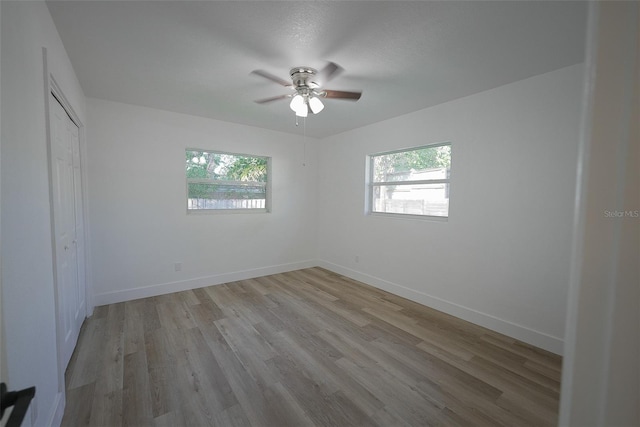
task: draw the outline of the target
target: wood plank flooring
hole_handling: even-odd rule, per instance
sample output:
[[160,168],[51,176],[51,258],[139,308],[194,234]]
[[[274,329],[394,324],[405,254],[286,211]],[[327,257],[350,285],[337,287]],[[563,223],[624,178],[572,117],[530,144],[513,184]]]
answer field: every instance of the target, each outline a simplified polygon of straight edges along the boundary
[[433,425],[548,426],[557,424],[561,357],[317,267],[298,271],[99,307],[83,326],[79,341],[66,373],[67,403],[62,426],[420,426]]

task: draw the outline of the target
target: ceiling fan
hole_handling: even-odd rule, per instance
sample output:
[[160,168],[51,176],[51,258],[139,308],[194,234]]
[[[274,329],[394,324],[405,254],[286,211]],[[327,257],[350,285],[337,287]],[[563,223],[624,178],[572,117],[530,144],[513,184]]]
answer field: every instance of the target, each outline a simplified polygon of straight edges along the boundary
[[264,70],[255,70],[251,73],[262,77],[288,88],[292,89],[292,93],[256,100],[255,102],[259,104],[263,104],[283,99],[291,98],[290,107],[298,117],[307,117],[309,112],[317,114],[325,108],[320,98],[349,100],[356,101],[361,97],[362,91],[341,91],[337,90],[323,89],[322,86],[341,73],[343,70],[340,66],[330,61],[320,72],[310,67],[303,66],[295,67],[290,70],[291,81],[284,80]]

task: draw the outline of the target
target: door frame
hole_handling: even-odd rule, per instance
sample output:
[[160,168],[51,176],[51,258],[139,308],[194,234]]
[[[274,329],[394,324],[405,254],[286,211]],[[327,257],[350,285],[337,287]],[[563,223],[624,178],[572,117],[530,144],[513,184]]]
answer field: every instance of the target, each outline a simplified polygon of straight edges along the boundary
[[84,235],[83,253],[84,263],[84,276],[86,317],[91,316],[94,308],[93,301],[93,295],[90,291],[89,273],[88,234],[87,196],[86,157],[86,129],[75,110],[48,66],[47,49],[43,46],[44,102],[46,133],[47,163],[49,186],[50,224],[52,251],[52,261],[56,322],[56,354],[58,369],[58,382],[57,409],[53,419],[61,419],[65,404],[65,372],[66,366],[63,366],[63,361],[61,344],[64,339],[64,335],[58,295],[58,279],[55,231],[53,173],[51,166],[52,150],[52,138],[50,117],[51,107],[51,94],[60,103],[72,121],[78,128],[81,188]]

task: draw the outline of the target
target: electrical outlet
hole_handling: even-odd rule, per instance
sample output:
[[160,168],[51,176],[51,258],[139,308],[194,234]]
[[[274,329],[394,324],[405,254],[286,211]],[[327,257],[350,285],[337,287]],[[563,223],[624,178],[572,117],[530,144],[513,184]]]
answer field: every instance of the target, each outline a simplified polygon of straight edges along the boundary
[[182,262],[176,262],[174,265],[174,271],[177,272],[181,271],[182,269]]

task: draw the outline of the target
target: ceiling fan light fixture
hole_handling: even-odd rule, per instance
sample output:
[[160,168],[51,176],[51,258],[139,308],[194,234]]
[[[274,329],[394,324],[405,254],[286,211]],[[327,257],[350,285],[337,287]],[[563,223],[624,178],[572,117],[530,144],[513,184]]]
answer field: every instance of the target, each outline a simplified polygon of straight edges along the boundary
[[295,112],[297,117],[307,117],[309,108],[308,106],[306,97],[297,93],[293,98],[290,104],[290,108]]
[[302,95],[296,94],[292,99],[290,103],[290,108],[296,113],[304,107],[304,99]]
[[313,114],[317,114],[323,110],[324,109],[324,105],[321,100],[317,97],[311,97],[308,102],[309,102],[309,107],[311,111]]
[[296,111],[296,116],[306,118],[308,115],[308,106],[309,105],[305,104],[300,109]]

